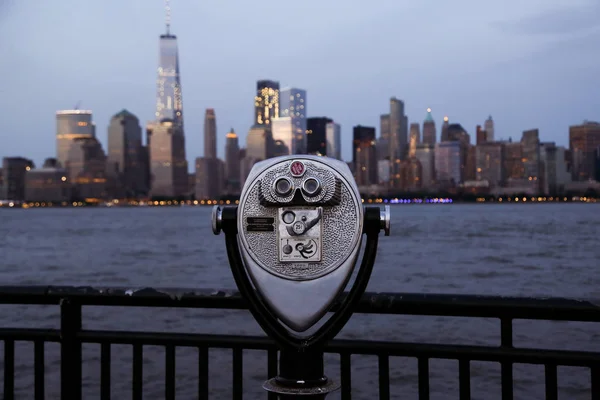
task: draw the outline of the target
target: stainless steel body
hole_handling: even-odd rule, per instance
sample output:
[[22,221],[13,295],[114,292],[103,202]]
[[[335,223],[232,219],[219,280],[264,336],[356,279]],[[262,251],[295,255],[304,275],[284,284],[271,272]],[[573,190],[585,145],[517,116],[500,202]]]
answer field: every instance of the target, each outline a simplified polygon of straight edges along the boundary
[[349,168],[341,161],[317,156],[295,155],[275,158],[255,164],[244,185],[238,208],[238,238],[244,263],[253,284],[276,317],[294,331],[304,332],[317,322],[327,311],[332,303],[346,285],[353,271],[362,241],[363,210],[361,198]]

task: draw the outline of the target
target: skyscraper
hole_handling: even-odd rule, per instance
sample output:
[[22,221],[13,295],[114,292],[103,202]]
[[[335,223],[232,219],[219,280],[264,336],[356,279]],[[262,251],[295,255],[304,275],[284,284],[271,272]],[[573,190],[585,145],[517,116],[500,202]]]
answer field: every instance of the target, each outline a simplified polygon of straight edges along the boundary
[[326,137],[327,145],[326,154],[328,157],[335,158],[341,161],[341,128],[339,123],[331,122],[326,124]]
[[480,145],[487,142],[487,134],[485,130],[480,127],[482,126],[478,125],[476,127],[476,144],[479,145]]
[[494,122],[491,115],[490,115],[484,124],[484,129],[486,132],[486,140],[492,142],[494,141]]
[[502,166],[503,170],[503,176],[504,180],[512,179],[514,180],[523,178],[524,174],[524,167],[522,159],[522,143],[518,142],[512,142],[511,137],[507,142],[502,142],[503,148]]
[[584,121],[582,125],[569,126],[569,146],[572,156],[572,177],[574,181],[584,181],[595,178],[596,174],[596,154],[597,150],[600,146],[600,122]]
[[[272,132],[272,137],[274,142],[280,142],[280,146],[281,150],[285,145],[285,155],[292,154],[299,154],[298,143],[295,136],[295,129],[293,121],[291,117],[287,116],[288,117],[279,117],[273,119],[271,128]],[[300,145],[304,147],[302,142]]]
[[107,175],[110,180],[112,195],[118,198],[124,195],[134,195],[144,191],[143,184],[145,174],[143,170],[142,162],[142,132],[138,118],[127,110],[124,109],[112,117],[108,129]]
[[[380,117],[380,135],[376,142],[376,149],[377,157],[378,161],[385,160],[389,161],[390,153],[389,145],[390,141],[390,114],[381,114]],[[382,181],[381,177],[388,176],[390,175],[389,170],[386,174],[379,173],[379,181]],[[383,163],[378,165],[379,170],[380,169],[387,164]],[[387,166],[391,165],[388,161]]]
[[279,95],[279,116],[283,118],[289,117],[292,126],[293,142],[290,152],[293,154],[301,154],[306,153],[307,105],[306,91],[298,88],[285,88],[280,90]]
[[561,146],[557,146],[554,142],[540,143],[541,152],[540,150],[542,169],[542,194],[551,195],[562,193],[566,185],[571,182],[571,174],[568,170],[565,158],[566,149]]
[[421,183],[421,187],[427,189],[431,189],[435,179],[435,145],[428,143],[422,143],[417,145],[417,148],[415,153],[415,157],[419,162],[421,166],[421,174],[420,179]]
[[390,100],[390,112],[389,116],[390,132],[390,139],[389,143],[390,153],[390,160],[395,162],[395,160],[404,160],[408,153],[408,121],[404,108],[404,102],[393,97]]
[[25,199],[26,181],[26,173],[35,167],[33,161],[20,157],[6,157],[2,159],[1,170],[3,176],[2,181],[4,182],[3,189],[0,193],[0,199],[5,200],[14,200],[21,201]]
[[524,178],[526,178],[537,181],[539,186],[541,175],[540,146],[539,133],[539,129],[533,129],[529,130],[523,131],[521,140],[523,152],[522,154],[525,172]]
[[377,184],[377,175],[378,175],[375,143],[376,131],[374,127],[367,127],[358,125],[353,128],[353,154],[354,176],[358,185],[363,186]]
[[[381,115],[380,116],[380,137],[385,143],[389,143],[390,135],[390,114],[383,114]],[[387,157],[390,155],[386,156]]]
[[255,162],[264,160],[268,158],[272,147],[272,142],[273,140],[270,128],[265,125],[254,124],[250,129],[246,138],[246,154],[245,156],[252,165]]
[[312,117],[307,119],[307,153],[317,155],[328,155],[327,150],[326,127],[328,123],[333,122],[329,117]]
[[63,168],[67,168],[68,156],[71,147],[76,139],[91,138],[95,138],[95,126],[92,120],[92,112],[87,110],[61,110],[56,112],[56,120],[57,124],[56,137],[56,146],[57,154],[56,158]]
[[[460,146],[460,163],[461,169],[460,182],[463,182],[470,177],[474,178],[475,168],[475,153],[471,152],[471,158],[469,161],[470,136],[462,126],[461,124],[455,123],[448,125],[445,130],[447,141],[455,142],[459,142]],[[457,184],[460,181],[456,181]]]
[[448,134],[449,120],[448,116],[444,116],[443,123],[441,130],[441,137],[440,141],[443,142],[448,141]]
[[434,158],[436,181],[443,187],[453,186],[457,185],[462,181],[461,172],[461,144],[457,141],[446,141],[435,144],[435,154]]
[[431,112],[431,108],[428,108],[426,117],[423,123],[423,135],[422,142],[426,144],[435,145],[436,141],[436,131],[435,122],[432,116]]
[[151,196],[168,197],[179,197],[185,195],[188,191],[188,183],[187,164],[185,150],[185,140],[183,126],[183,114],[177,43],[177,37],[170,33],[170,8],[167,6],[166,33],[160,36],[159,47],[159,61],[157,85],[157,97],[156,120],[148,129],[152,140],[148,144],[150,148],[149,157],[152,183]]
[[241,188],[240,181],[241,181],[240,176],[240,151],[238,137],[233,128],[226,134],[225,154],[226,188],[228,193],[238,193]]
[[194,190],[196,199],[215,199],[221,196],[225,179],[224,174],[224,165],[217,157],[216,120],[214,109],[210,108],[205,111],[204,130],[204,157],[200,157],[196,159],[195,186]]
[[196,200],[209,199],[217,199],[222,195],[224,183],[225,169],[225,165],[223,161],[217,158],[212,158],[201,157],[196,158],[194,184],[194,194]]
[[216,122],[216,118],[214,109],[208,108],[205,113],[204,126],[204,157],[212,159],[217,157],[217,143]]
[[404,102],[393,97],[390,100],[389,127],[389,143],[388,143],[390,163],[390,183],[392,187],[397,188],[401,187],[400,175],[399,170],[401,161],[407,157],[408,153],[408,119],[404,113]]
[[476,148],[476,181],[487,181],[490,187],[495,187],[499,185],[504,181],[503,176],[503,168],[502,164],[504,147],[502,143],[494,142],[485,142],[477,144]]
[[166,34],[160,35],[159,46],[159,60],[157,84],[157,89],[156,120],[159,121],[166,119],[172,120],[174,125],[180,127],[183,135],[183,117],[182,96],[178,56],[177,36],[170,34],[170,9],[167,5],[166,28]]
[[70,149],[68,158],[69,160],[67,169],[71,182],[74,186],[74,194],[81,199],[86,198],[94,198],[98,199],[106,197],[106,155],[99,141],[95,138],[81,138],[75,140]]
[[255,115],[254,124],[259,125],[270,125],[273,118],[279,117],[279,82],[268,80],[259,80],[257,83],[257,88],[254,105],[255,107]]
[[414,123],[410,124],[410,130],[409,153],[409,157],[411,158],[415,157],[416,149],[417,146],[420,142],[420,124],[418,123]]
[[155,125],[152,132],[152,141],[150,147],[150,158],[152,181],[151,195],[154,197],[160,197],[171,198],[184,196],[188,191],[188,168],[185,153],[184,137],[180,128],[174,120],[164,119]]

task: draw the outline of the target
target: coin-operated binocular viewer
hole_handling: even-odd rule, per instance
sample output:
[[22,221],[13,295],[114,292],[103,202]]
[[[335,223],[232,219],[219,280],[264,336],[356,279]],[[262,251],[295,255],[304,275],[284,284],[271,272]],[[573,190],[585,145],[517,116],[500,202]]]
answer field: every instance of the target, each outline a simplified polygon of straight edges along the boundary
[[[387,237],[390,231],[390,207],[364,207],[356,184],[348,167],[344,162],[324,157],[298,155],[278,157],[254,164],[243,188],[238,206],[214,207],[212,218],[213,233],[224,232],[230,267],[239,290],[248,303],[251,312],[264,331],[276,342],[280,350],[279,375],[267,381],[263,386],[266,390],[277,393],[283,398],[307,397],[324,398],[326,394],[339,388],[339,384],[324,376],[323,350],[325,343],[335,337],[349,319],[356,304],[365,291],[375,260],[379,233],[382,229]],[[366,240],[362,261],[351,288],[345,295],[341,295],[351,279],[362,245],[364,235]],[[324,323],[320,321],[329,311],[335,311]]]

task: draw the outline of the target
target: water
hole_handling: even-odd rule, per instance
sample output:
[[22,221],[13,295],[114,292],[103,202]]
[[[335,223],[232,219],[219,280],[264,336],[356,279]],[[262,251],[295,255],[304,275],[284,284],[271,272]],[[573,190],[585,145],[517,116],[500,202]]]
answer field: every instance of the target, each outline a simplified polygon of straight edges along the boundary
[[[600,234],[600,207],[594,204],[452,205],[401,205],[392,207],[392,237],[381,237],[378,259],[367,290],[378,291],[581,297],[600,298],[600,279],[598,238]],[[47,285],[143,286],[236,289],[225,257],[224,236],[213,236],[210,230],[210,208],[186,207],[176,208],[63,209],[0,210],[0,284]],[[136,330],[261,335],[262,331],[246,311],[144,309],[85,307],[84,329]],[[355,315],[338,337],[465,344],[499,345],[499,324],[498,320],[431,317]],[[600,324],[583,323],[515,321],[514,346],[600,351]],[[0,326],[59,328],[57,307],[0,306]],[[432,359],[430,366],[431,399],[458,398],[458,362]],[[390,375],[392,398],[417,399],[417,372],[415,359],[392,358]],[[144,349],[144,399],[164,398],[164,349],[149,347]],[[353,356],[353,399],[377,398],[377,357]],[[231,354],[224,350],[210,350],[210,377],[211,399],[231,398]],[[500,367],[493,363],[471,363],[473,399],[500,399]],[[194,398],[197,385],[197,351],[183,348],[177,350],[177,398]],[[590,375],[588,369],[561,367],[558,372],[560,399],[590,399]],[[515,370],[515,399],[544,398],[544,367],[516,365]],[[131,347],[113,346],[112,382],[114,398],[130,398],[131,385]],[[266,377],[266,356],[260,352],[244,352],[244,390],[247,399],[266,398],[260,386]],[[16,398],[31,399],[33,379],[33,344],[16,344]],[[99,345],[84,345],[84,399],[99,397]],[[58,345],[46,345],[46,398],[58,398],[60,381]],[[327,375],[339,378],[338,356],[327,357]]]

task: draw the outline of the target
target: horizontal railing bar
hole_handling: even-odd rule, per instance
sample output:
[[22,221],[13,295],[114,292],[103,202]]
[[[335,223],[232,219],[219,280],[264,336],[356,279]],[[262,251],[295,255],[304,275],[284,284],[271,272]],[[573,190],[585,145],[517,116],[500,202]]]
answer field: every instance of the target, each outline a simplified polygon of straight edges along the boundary
[[599,352],[591,352],[524,348],[516,347],[510,348],[445,344],[431,344],[425,343],[350,341],[340,339],[332,341],[325,351],[333,353],[350,352],[357,355],[369,355],[385,353],[390,356],[407,357],[420,357],[438,359],[479,361],[500,362],[504,361],[516,363],[533,364],[541,364],[552,363],[563,366],[575,366],[590,367],[596,363],[600,356]]
[[57,329],[24,328],[0,328],[0,341],[8,340],[32,342],[38,341],[43,342],[60,342],[60,331]]
[[[338,339],[332,341],[325,348],[326,352],[339,354],[382,355],[408,357],[417,357],[441,359],[483,361],[499,362],[506,361],[515,363],[538,364],[546,364],[551,363],[567,366],[585,366],[590,367],[596,364],[600,358],[600,353],[579,351],[538,349],[514,347],[510,348],[482,346],[375,341]],[[163,346],[175,344],[179,347],[193,347],[204,346],[212,348],[262,350],[267,350],[275,348],[275,344],[268,337],[252,336],[162,333],[144,332],[97,331],[83,331],[77,334],[78,339],[85,343],[137,344]]]
[[[327,352],[336,353],[403,356],[490,361],[507,361],[518,362],[529,357],[536,360],[528,363],[541,364],[555,362],[561,365],[580,365],[591,366],[600,359],[600,353],[576,351],[520,348],[507,348],[483,346],[392,342],[390,341],[368,341],[339,339],[332,341],[327,348]],[[275,349],[275,344],[268,337],[256,336],[168,333],[121,331],[103,331],[84,330],[76,334],[77,340],[86,343],[135,344],[165,346],[174,344],[180,347],[194,347],[203,346],[213,348],[263,350]],[[0,328],[0,340],[31,341],[41,340],[51,342],[60,342],[59,330],[35,329]]]
[[[501,318],[540,320],[586,321],[600,322],[600,300],[534,297],[536,298],[474,295],[398,293],[365,293],[355,310],[356,313],[382,314],[427,315],[463,317]],[[157,289],[147,288],[142,289],[44,286],[0,286],[0,304],[24,304],[55,305],[67,297],[81,305],[96,306],[180,307],[243,310],[247,309],[247,302],[235,290],[199,290],[176,288]],[[336,310],[344,296],[333,306],[332,311]]]
[[201,347],[227,349],[268,350],[277,348],[274,342],[266,336],[246,336],[232,335],[177,333],[118,331],[101,331],[83,330],[77,334],[77,338],[84,343],[109,343],[117,345],[122,344],[127,345],[140,344],[146,346],[165,346],[174,344],[178,347]]
[[[503,347],[397,342],[338,339],[332,341],[326,348],[326,352],[341,354],[381,355],[461,360],[523,363],[536,364],[552,364],[568,366],[596,366],[600,357],[599,352],[521,348],[517,347],[509,348]],[[274,342],[266,336],[251,336],[149,332],[90,330],[83,330],[75,334],[76,339],[84,343],[134,344],[163,346],[172,345],[179,347],[202,347],[231,349],[270,350],[276,349]],[[35,329],[0,328],[0,340],[31,341],[41,340],[52,342],[60,342],[59,330]]]

